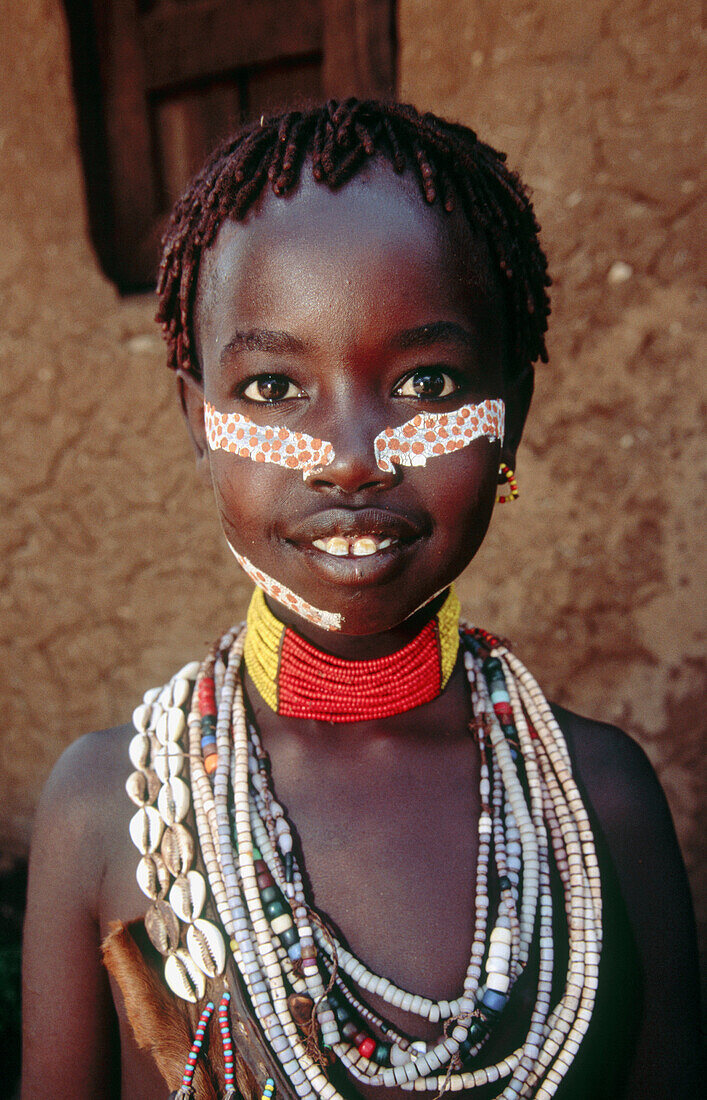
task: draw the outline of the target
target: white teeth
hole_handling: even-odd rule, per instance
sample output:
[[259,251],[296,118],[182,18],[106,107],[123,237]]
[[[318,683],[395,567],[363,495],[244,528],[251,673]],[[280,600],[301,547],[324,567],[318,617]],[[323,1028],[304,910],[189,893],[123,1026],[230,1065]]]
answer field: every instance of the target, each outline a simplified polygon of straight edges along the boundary
[[370,537],[358,537],[353,543],[351,547],[351,553],[355,556],[369,556],[375,553],[378,548],[375,540]]
[[383,549],[390,547],[396,540],[389,538],[380,539],[376,536],[362,536],[350,539],[342,536],[333,536],[326,539],[318,539],[313,541],[313,546],[322,551],[334,556],[370,556]]
[[326,542],[325,550],[328,554],[336,556],[347,556],[349,551],[349,544],[347,539],[339,536],[331,536]]

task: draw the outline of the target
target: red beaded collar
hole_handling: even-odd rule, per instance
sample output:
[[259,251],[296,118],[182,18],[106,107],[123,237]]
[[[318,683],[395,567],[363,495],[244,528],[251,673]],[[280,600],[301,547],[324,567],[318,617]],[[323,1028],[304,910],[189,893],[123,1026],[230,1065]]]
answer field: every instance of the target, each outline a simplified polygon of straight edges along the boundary
[[454,667],[458,651],[460,604],[451,587],[442,607],[413,640],[396,653],[372,660],[349,660],[335,657],[318,649],[276,618],[270,610],[260,589],[256,589],[249,608],[244,656],[249,675],[264,700],[276,713],[286,716],[338,723],[374,720],[405,712],[434,699],[443,691]]

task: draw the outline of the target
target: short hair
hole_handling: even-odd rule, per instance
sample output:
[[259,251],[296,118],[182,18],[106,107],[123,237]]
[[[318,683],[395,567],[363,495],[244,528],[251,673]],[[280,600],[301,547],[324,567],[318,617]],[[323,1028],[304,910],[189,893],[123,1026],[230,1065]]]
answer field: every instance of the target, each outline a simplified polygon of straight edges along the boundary
[[544,335],[550,310],[547,260],[539,241],[539,227],[528,193],[518,174],[506,167],[506,156],[479,140],[473,130],[403,104],[349,98],[304,110],[294,110],[247,124],[214,152],[175,207],[164,239],[157,288],[160,301],[156,318],[162,325],[168,348],[168,365],[201,379],[193,331],[197,282],[201,257],[226,219],[241,220],[268,186],[276,196],[286,195],[297,188],[305,163],[310,163],[313,178],[332,189],[340,188],[373,160],[387,161],[398,174],[413,172],[425,202],[449,212],[458,207],[473,230],[483,235],[504,300],[508,333],[506,373],[510,381],[532,376],[534,360],[548,361]]

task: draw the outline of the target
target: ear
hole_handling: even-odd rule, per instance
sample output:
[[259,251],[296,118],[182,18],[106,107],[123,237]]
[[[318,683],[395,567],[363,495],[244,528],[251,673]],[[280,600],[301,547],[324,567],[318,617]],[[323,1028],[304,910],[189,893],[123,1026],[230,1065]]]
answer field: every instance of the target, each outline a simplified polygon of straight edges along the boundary
[[524,373],[509,386],[506,393],[505,432],[501,455],[501,459],[512,469],[516,469],[516,455],[522,436],[534,389],[534,371],[532,366],[526,369]]
[[205,429],[204,418],[204,396],[203,383],[188,372],[182,369],[176,371],[178,392],[181,407],[184,414],[188,433],[195,452],[197,469],[198,473],[210,483],[210,476],[208,456],[208,446]]

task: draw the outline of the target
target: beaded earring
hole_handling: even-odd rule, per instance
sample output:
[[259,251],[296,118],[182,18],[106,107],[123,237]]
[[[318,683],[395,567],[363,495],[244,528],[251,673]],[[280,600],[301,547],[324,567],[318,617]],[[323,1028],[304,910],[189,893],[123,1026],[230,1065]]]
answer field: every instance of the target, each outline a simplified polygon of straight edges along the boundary
[[499,478],[503,478],[503,482],[499,482],[497,489],[496,503],[505,503],[517,499],[519,493],[517,481],[515,473],[505,462],[501,462],[499,468]]

